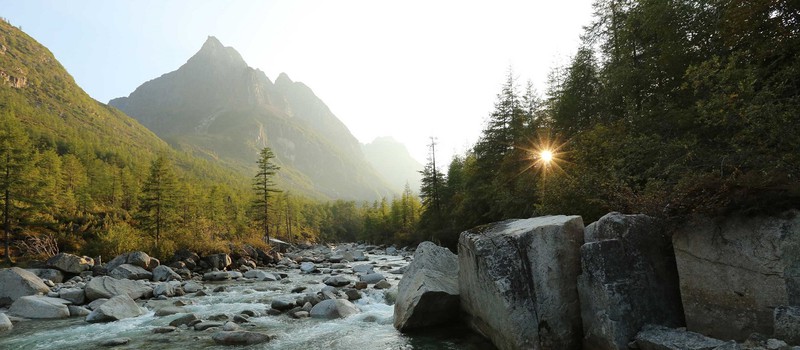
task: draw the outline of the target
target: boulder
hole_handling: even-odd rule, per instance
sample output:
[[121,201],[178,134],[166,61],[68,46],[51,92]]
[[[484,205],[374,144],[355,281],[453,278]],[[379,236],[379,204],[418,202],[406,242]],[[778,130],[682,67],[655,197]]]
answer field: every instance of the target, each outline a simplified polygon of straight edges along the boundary
[[194,293],[199,291],[203,289],[203,285],[195,281],[187,281],[183,286],[184,291],[187,293]]
[[55,269],[26,269],[33,273],[37,276],[43,280],[49,280],[55,283],[62,283],[64,280],[64,274],[61,270]]
[[10,330],[14,327],[12,323],[5,313],[0,312],[0,332]]
[[673,241],[680,280],[680,287],[687,329],[716,338],[744,341],[750,333],[774,334],[773,319],[774,307],[785,305],[800,305],[800,211],[792,210],[777,216],[731,217],[713,219],[702,217],[695,217],[673,235]]
[[59,298],[67,300],[73,304],[80,305],[84,304],[86,299],[84,290],[81,288],[66,288],[59,290]]
[[203,274],[203,280],[208,281],[222,281],[226,280],[240,278],[244,276],[238,271],[214,271]]
[[217,344],[224,345],[250,345],[264,343],[270,341],[270,336],[262,333],[247,331],[224,331],[214,333],[212,336],[213,341]]
[[467,321],[470,327],[488,338],[500,349],[523,349],[532,348],[555,349],[577,349],[581,348],[582,324],[576,282],[580,269],[580,247],[583,243],[584,227],[580,216],[547,216],[521,220],[510,220],[475,228],[460,235],[458,249],[458,281],[462,308],[468,315]]
[[313,306],[310,313],[310,316],[316,318],[332,319],[339,318],[344,318],[350,315],[360,313],[359,309],[349,301],[341,299],[328,299],[320,302]]
[[781,339],[793,345],[800,345],[800,306],[786,307],[788,306],[776,307],[774,313],[774,334],[775,338]]
[[198,323],[197,323],[192,327],[197,331],[204,331],[210,328],[221,327],[222,327],[223,323],[219,322],[207,321],[203,321]]
[[316,267],[314,263],[310,262],[304,262],[300,264],[300,270],[305,273],[310,273],[316,270]]
[[152,282],[164,282],[172,280],[177,280],[179,281],[183,278],[169,267],[164,265],[159,265],[152,270]]
[[124,264],[128,264],[140,267],[146,270],[151,264],[149,255],[143,252],[139,251],[135,251],[122,254],[109,261],[106,266],[108,271],[112,271],[119,266]]
[[184,308],[185,307],[170,305],[165,306],[159,307],[155,310],[154,315],[158,317],[167,316],[182,313],[186,313],[189,311]]
[[366,274],[359,277],[360,281],[365,282],[369,284],[374,284],[379,282],[385,280],[385,278],[382,274],[378,273],[369,273],[371,274]]
[[459,313],[458,262],[458,257],[446,248],[440,247],[431,242],[421,242],[414,255],[414,259],[409,265],[408,271],[401,280],[398,286],[397,302],[394,306],[394,326],[402,332],[446,323]]
[[153,277],[152,273],[141,267],[135,265],[129,264],[123,264],[110,271],[109,276],[118,279],[140,280],[149,280]]
[[81,317],[88,316],[91,312],[91,310],[81,306],[71,305],[67,305],[69,311],[70,317]]
[[13,315],[25,318],[38,319],[45,319],[68,318],[70,314],[67,306],[70,302],[64,299],[54,298],[36,295],[24,296],[19,298],[13,303],[9,309],[9,313]]
[[94,259],[87,257],[80,257],[72,254],[64,253],[59,253],[47,260],[47,266],[51,267],[70,274],[79,274],[84,271],[90,270],[94,265]]
[[692,332],[681,329],[676,329],[660,326],[647,325],[635,336],[635,344],[642,350],[708,350],[721,349],[730,344],[721,340],[710,338],[697,333]]
[[16,267],[10,267],[12,268],[0,269],[0,306],[9,305],[21,297],[30,295],[43,294],[50,292],[50,288],[38,277],[29,271]]
[[110,322],[142,315],[146,313],[142,308],[140,308],[132,298],[126,294],[121,294],[113,297],[94,310],[87,316],[86,321],[91,323]]
[[577,279],[583,325],[585,347],[601,350],[628,350],[628,344],[645,324],[653,324],[671,327],[678,327],[684,324],[678,277],[671,237],[665,231],[663,223],[647,215],[625,215],[618,213],[609,213],[585,229],[585,243],[581,248],[582,275]]
[[246,272],[245,271],[244,276],[245,278],[254,279],[262,281],[275,281],[279,280],[279,278],[273,274],[262,270],[250,270]]
[[131,339],[126,337],[121,337],[117,338],[114,338],[106,340],[100,343],[101,346],[108,347],[112,347],[119,346],[127,344],[131,341]]
[[177,328],[173,326],[161,326],[153,329],[153,333],[156,334],[161,334],[174,332]]
[[368,274],[373,272],[373,265],[369,264],[357,264],[359,265],[354,265],[352,268],[353,272],[358,273],[364,274]]
[[153,289],[153,293],[154,297],[164,296],[167,297],[171,297],[175,295],[175,291],[171,283],[165,282],[161,282],[157,284],[156,284],[154,288]]
[[372,287],[375,289],[388,289],[392,287],[390,283],[389,282],[385,280],[381,280]]
[[346,286],[350,284],[352,281],[347,278],[343,276],[337,275],[338,276],[333,276],[323,279],[323,283],[329,286],[338,287]]
[[295,303],[291,301],[289,301],[278,299],[272,300],[271,307],[272,308],[281,311],[287,311],[295,307]]
[[107,276],[102,276],[94,278],[86,284],[85,292],[88,300],[94,300],[100,298],[111,298],[111,297],[124,294],[129,296],[130,298],[135,299],[151,296],[153,291],[151,287],[135,281],[124,279],[117,279]]
[[208,264],[211,269],[223,270],[232,264],[231,257],[227,254],[222,253],[218,254],[215,254],[204,257],[203,260]]
[[200,322],[200,319],[193,313],[191,313],[186,315],[180,316],[173,320],[169,323],[169,326],[172,326],[177,327],[182,325],[186,325],[190,327],[194,325],[196,323]]
[[99,298],[95,300],[94,300],[85,306],[90,310],[93,310],[97,308],[108,300],[108,298]]

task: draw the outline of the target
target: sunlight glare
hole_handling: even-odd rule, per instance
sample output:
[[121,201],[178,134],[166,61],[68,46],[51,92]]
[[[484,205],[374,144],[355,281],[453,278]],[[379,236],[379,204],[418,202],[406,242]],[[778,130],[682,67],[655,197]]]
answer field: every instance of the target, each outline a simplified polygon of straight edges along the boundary
[[540,157],[543,162],[547,164],[548,163],[550,163],[553,159],[553,154],[551,150],[547,150],[547,149],[540,152]]

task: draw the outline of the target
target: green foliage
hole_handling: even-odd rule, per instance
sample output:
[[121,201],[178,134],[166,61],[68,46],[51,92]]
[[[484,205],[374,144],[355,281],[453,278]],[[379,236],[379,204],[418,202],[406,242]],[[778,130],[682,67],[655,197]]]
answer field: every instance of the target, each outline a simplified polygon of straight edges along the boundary
[[12,228],[18,226],[25,212],[30,210],[34,201],[31,195],[31,188],[33,184],[29,176],[34,164],[33,159],[34,154],[31,149],[29,139],[16,118],[8,113],[2,113],[0,117],[0,204],[2,208],[4,239],[4,255],[7,261],[11,261],[10,246],[10,236]]
[[253,180],[253,188],[255,196],[252,207],[253,211],[253,217],[256,222],[259,222],[263,230],[264,241],[268,244],[270,239],[269,231],[270,233],[269,214],[270,208],[269,204],[272,193],[281,192],[275,188],[276,186],[274,180],[276,173],[281,168],[274,163],[275,155],[269,147],[266,147],[261,150],[259,158],[257,162],[258,166],[258,171]]
[[163,155],[152,162],[149,174],[143,185],[141,202],[138,214],[139,218],[139,226],[153,238],[154,242],[154,249],[158,250],[163,233],[171,231],[179,219],[177,211],[177,180],[172,169],[172,165]]

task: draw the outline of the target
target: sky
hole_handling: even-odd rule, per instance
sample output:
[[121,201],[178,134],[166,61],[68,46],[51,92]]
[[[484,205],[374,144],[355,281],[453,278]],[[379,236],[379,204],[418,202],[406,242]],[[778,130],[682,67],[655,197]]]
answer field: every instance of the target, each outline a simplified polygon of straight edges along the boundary
[[425,164],[430,137],[437,137],[437,164],[444,164],[455,154],[462,154],[477,140],[510,68],[523,89],[529,79],[540,93],[546,91],[547,77],[554,67],[566,65],[579,46],[583,27],[591,22],[592,0],[448,1],[350,1],[294,0],[290,1],[132,0],[67,1],[59,0],[0,0],[0,15],[49,48],[87,94],[104,103],[115,97],[126,96],[142,83],[175,70],[197,52],[210,34],[238,51],[250,66],[263,70],[272,81],[283,71],[293,80],[307,84],[363,144],[388,135],[405,144],[414,158]]

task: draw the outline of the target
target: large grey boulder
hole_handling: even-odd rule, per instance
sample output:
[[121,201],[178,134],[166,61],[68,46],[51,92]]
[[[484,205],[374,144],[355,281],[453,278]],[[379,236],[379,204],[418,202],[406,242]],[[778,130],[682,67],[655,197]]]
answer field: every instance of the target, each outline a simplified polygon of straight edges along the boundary
[[9,309],[9,313],[13,315],[25,318],[38,319],[47,319],[66,318],[71,317],[67,306],[70,302],[64,299],[35,295],[21,297],[14,302]]
[[459,288],[462,308],[469,316],[467,321],[471,328],[487,337],[500,349],[577,349],[581,348],[582,328],[576,281],[580,270],[580,247],[583,242],[584,226],[580,216],[547,216],[521,220],[509,220],[476,228],[461,234],[458,249],[459,273]]
[[688,330],[721,339],[745,340],[750,333],[773,334],[773,313],[775,307],[785,305],[800,305],[800,212],[793,210],[774,217],[731,217],[715,219],[697,216],[675,233],[673,240],[680,279],[681,294]]
[[0,312],[0,331],[5,331],[10,330],[14,327],[12,323],[5,313]]
[[152,266],[151,257],[147,253],[140,251],[135,251],[122,254],[109,261],[106,266],[108,271],[112,271],[119,266],[124,264],[128,264],[140,267],[144,269],[148,269],[148,267]]
[[125,294],[121,294],[113,297],[94,310],[87,316],[86,321],[91,323],[110,322],[142,315],[146,313],[142,308],[140,308],[132,298]]
[[676,329],[660,326],[646,325],[643,330],[636,335],[635,342],[639,349],[644,350],[707,350],[722,349],[730,346],[730,343],[720,340],[707,337],[700,334],[680,329]]
[[68,301],[76,305],[81,305],[85,303],[86,298],[84,289],[80,288],[66,288],[59,290],[59,297]]
[[224,331],[222,332],[217,332],[212,335],[212,339],[216,344],[225,345],[248,345],[264,343],[270,341],[271,337],[269,335],[261,333],[248,331]]
[[67,273],[75,274],[79,274],[84,271],[90,270],[94,265],[94,259],[85,256],[81,257],[72,254],[64,253],[60,253],[47,260],[47,265]]
[[123,264],[110,271],[109,276],[119,279],[140,280],[148,280],[152,279],[153,274],[144,268],[135,265],[129,264]]
[[360,281],[369,284],[373,284],[377,283],[386,279],[381,273],[368,273],[370,274],[361,275],[359,278]]
[[774,337],[785,341],[790,344],[796,345],[800,345],[800,306],[786,307],[788,306],[776,307],[774,313]]
[[408,266],[406,273],[398,284],[398,291],[396,303],[394,307],[394,327],[403,332],[445,323],[459,314],[458,257],[446,248],[438,246],[431,242],[423,242],[418,245],[412,261]]
[[123,294],[127,295],[133,299],[138,299],[152,295],[153,289],[150,287],[139,282],[125,279],[117,279],[107,276],[102,276],[94,278],[86,284],[85,291],[88,300],[94,300],[100,298],[110,298],[114,296]]
[[272,273],[267,272],[262,270],[249,270],[243,274],[244,277],[250,279],[255,279],[261,281],[276,281],[280,279],[279,277]]
[[207,256],[202,259],[209,265],[211,269],[223,270],[232,264],[232,260],[228,254],[221,253]]
[[678,327],[684,324],[678,277],[671,237],[665,230],[663,222],[645,215],[625,215],[618,213],[610,213],[585,228],[585,243],[581,248],[582,275],[578,278],[578,286],[583,324],[584,346],[599,350],[628,350],[628,344],[646,323],[672,327]]
[[0,306],[9,305],[21,297],[30,295],[43,294],[50,292],[49,287],[38,277],[29,271],[16,267],[0,269]]
[[314,305],[310,312],[310,316],[316,318],[332,319],[339,318],[344,318],[350,315],[360,313],[359,309],[349,301],[341,299],[327,299],[329,300],[324,300]]
[[314,263],[310,262],[304,262],[300,264],[300,270],[305,273],[310,273],[316,270],[316,267]]
[[165,282],[169,281],[174,280],[180,281],[182,279],[180,275],[173,271],[170,267],[163,265],[159,265],[152,270],[152,282]]
[[26,269],[34,274],[43,280],[49,280],[55,283],[62,283],[64,280],[64,274],[61,270],[55,269],[51,269]]

